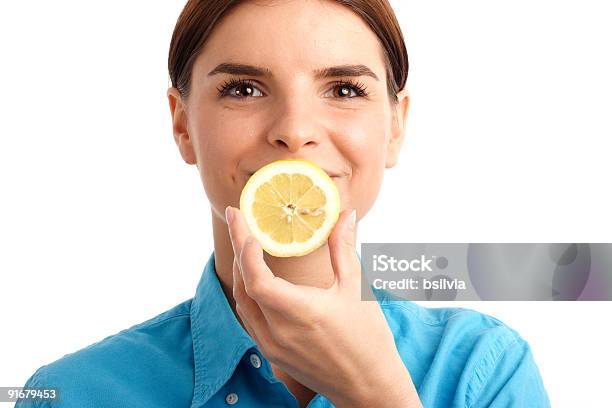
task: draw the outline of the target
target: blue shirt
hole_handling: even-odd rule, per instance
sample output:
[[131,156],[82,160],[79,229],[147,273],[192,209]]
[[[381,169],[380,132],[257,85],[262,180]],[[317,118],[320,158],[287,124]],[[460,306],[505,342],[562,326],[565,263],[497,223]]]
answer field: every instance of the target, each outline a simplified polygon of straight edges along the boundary
[[[56,402],[17,403],[15,408],[36,407],[106,407],[110,408],[203,407],[298,407],[298,403],[285,384],[274,377],[269,363],[235,317],[225,296],[215,271],[214,252],[206,265],[194,297],[151,319],[131,327],[40,368],[30,377],[24,387],[57,388],[59,396]],[[470,407],[550,407],[549,401],[528,343],[513,330],[495,318],[472,310],[460,308],[426,308],[409,301],[394,301],[382,291],[375,291],[404,363],[410,374],[425,408]],[[323,395],[317,393],[307,408],[321,408],[335,406]],[[380,406],[385,407],[385,394],[380,394]]]

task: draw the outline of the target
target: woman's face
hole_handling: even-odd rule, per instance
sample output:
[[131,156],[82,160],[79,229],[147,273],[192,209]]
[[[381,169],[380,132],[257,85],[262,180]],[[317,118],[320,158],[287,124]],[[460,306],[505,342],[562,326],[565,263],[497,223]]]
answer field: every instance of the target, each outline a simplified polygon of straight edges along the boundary
[[[339,189],[343,209],[356,208],[358,217],[362,217],[373,205],[381,185],[384,169],[394,165],[401,145],[409,99],[400,91],[398,105],[391,103],[387,91],[383,50],[377,37],[360,18],[346,7],[327,1],[285,1],[270,3],[246,2],[236,7],[217,24],[193,67],[190,96],[182,103],[175,87],[168,91],[173,120],[174,137],[183,158],[188,164],[196,164],[214,213],[223,219],[226,205],[238,206],[241,191],[251,174],[267,163],[281,159],[301,158],[313,161],[329,173]],[[349,67],[344,74],[333,67]],[[358,87],[340,82],[353,81]]]

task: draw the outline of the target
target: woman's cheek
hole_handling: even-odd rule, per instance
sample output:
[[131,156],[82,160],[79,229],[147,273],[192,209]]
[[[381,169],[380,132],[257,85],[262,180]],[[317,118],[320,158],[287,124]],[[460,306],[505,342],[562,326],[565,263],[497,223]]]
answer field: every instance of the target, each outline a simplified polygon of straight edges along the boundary
[[380,118],[376,124],[373,120],[366,120],[354,121],[343,128],[337,144],[339,148],[354,167],[364,170],[380,166],[384,167],[384,156],[386,139],[385,134],[385,130],[380,123]]
[[364,215],[374,204],[379,193],[384,173],[386,152],[385,147],[386,138],[385,131],[380,125],[361,121],[351,128],[343,139],[345,143],[341,149],[345,158],[349,161],[352,169],[352,175],[349,186],[350,203],[346,204],[358,208],[360,216]]

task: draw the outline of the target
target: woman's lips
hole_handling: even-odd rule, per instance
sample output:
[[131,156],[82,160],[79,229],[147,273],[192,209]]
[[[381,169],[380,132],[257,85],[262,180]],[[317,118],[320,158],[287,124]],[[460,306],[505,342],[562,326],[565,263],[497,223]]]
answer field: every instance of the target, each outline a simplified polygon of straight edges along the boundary
[[[325,169],[323,169],[327,175],[331,178],[340,178],[342,175],[338,173]],[[254,173],[254,171],[247,171],[247,175],[249,179]]]

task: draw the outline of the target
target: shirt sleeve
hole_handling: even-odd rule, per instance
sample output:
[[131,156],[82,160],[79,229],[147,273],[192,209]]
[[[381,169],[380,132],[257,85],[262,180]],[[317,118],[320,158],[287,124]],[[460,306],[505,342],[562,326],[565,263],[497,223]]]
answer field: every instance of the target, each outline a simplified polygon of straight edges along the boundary
[[466,408],[516,408],[520,407],[543,408],[550,408],[550,402],[539,371],[532,354],[529,344],[517,335],[516,339],[506,347],[494,362],[480,372],[480,376],[476,375],[472,389],[472,393],[468,396]]
[[[14,407],[15,408],[44,408],[59,407],[56,404],[50,405],[49,401],[37,400],[28,400],[18,399]],[[29,388],[45,388],[45,382],[42,377],[43,377],[43,370],[45,366],[44,366],[37,369],[32,376],[28,379],[23,387],[24,389]]]

